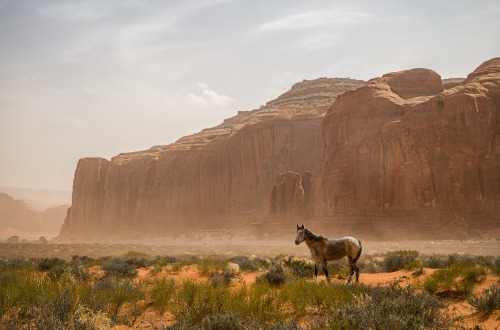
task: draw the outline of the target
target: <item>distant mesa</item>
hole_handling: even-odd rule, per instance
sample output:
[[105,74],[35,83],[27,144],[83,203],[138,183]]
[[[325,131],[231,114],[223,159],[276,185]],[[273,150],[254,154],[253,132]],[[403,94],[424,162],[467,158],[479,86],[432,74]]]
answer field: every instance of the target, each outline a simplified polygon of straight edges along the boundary
[[38,239],[38,235],[56,236],[59,232],[60,228],[64,221],[69,205],[62,205],[48,209],[42,212],[34,209],[31,205],[24,201],[15,199],[11,196],[5,193],[0,193],[0,240],[4,240],[9,237],[14,235],[23,238]]
[[17,200],[5,193],[0,193],[0,228],[13,228],[21,231],[30,232],[39,232],[40,230],[41,217],[40,213],[30,208],[30,207],[25,201]]
[[253,222],[259,233],[293,229],[296,223],[308,222],[340,235],[349,234],[378,239],[398,239],[409,233],[415,238],[449,237],[455,231],[486,231],[499,228],[500,174],[500,58],[495,58],[482,64],[465,79],[455,78],[442,80],[437,73],[424,68],[391,73],[365,82],[351,79],[323,78],[295,84],[290,90],[260,109],[240,112],[220,125],[180,139],[175,143],[139,152],[121,154],[109,160],[98,158],[84,158],[79,161],[75,174],[72,205],[60,233],[60,238],[159,236],[195,230],[248,228]]

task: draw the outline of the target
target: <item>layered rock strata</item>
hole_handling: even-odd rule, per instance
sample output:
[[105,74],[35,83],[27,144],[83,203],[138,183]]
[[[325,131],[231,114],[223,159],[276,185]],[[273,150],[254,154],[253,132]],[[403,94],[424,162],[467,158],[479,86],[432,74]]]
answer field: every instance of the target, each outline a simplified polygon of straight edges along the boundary
[[118,155],[109,161],[101,158],[84,158],[79,161],[75,174],[72,205],[60,233],[60,238],[79,237],[111,237],[163,235],[174,232],[199,228],[217,228],[239,225],[245,225],[265,217],[267,190],[278,173],[290,170],[302,172],[317,169],[321,161],[321,122],[325,113],[339,94],[358,86],[363,82],[349,79],[332,79],[323,78],[296,84],[286,93],[257,110],[242,112],[218,126],[180,139],[171,145],[154,147],[149,150]]

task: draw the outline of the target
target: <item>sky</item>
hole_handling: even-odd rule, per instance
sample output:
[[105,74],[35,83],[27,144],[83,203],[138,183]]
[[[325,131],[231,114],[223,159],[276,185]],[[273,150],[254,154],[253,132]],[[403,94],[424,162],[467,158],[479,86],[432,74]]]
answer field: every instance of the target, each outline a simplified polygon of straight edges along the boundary
[[323,77],[347,77],[366,80],[391,72],[420,67],[434,70],[444,78],[465,77],[484,61],[500,55],[500,1],[448,1],[362,0],[358,1],[248,0],[106,0],[0,0],[0,187],[71,190],[78,159],[86,157],[102,157],[108,159],[120,153],[144,150],[156,145],[167,145],[182,137],[219,124],[239,111],[255,109],[285,92],[296,82]]

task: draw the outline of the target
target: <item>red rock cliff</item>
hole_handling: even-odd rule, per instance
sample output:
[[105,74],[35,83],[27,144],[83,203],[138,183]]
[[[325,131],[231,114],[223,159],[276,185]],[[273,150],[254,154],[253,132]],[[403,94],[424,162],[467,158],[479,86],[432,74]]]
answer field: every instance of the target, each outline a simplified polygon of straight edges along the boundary
[[[320,171],[314,179],[314,213],[316,218],[339,223],[353,221],[340,218],[345,215],[356,216],[401,214],[405,215],[430,214],[429,221],[443,221],[443,214],[466,214],[470,223],[484,217],[489,219],[489,224],[499,226],[500,189],[500,57],[481,64],[461,85],[443,91],[439,75],[430,70],[418,69],[388,74],[369,81],[357,89],[342,94],[328,111],[322,124],[323,157]],[[375,217],[372,222],[383,221]]]
[[296,84],[289,91],[259,110],[242,112],[218,126],[181,139],[167,147],[154,147],[146,151],[118,155],[110,161],[98,158],[84,158],[79,161],[75,174],[72,205],[60,233],[60,237],[92,237],[162,235],[172,231],[189,230],[196,228],[246,224],[264,217],[266,213],[266,192],[277,174],[289,170],[302,171],[318,169],[321,159],[321,137],[320,126],[325,112],[339,94],[358,86],[363,82],[347,79],[321,79]]

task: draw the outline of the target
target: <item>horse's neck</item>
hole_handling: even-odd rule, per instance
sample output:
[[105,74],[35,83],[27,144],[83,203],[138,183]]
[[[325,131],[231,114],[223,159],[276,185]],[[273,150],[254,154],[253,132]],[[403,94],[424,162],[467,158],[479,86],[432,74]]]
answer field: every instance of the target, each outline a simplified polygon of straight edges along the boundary
[[317,246],[325,244],[326,239],[322,237],[321,238],[323,239],[311,238],[310,238],[306,236],[305,241],[306,245],[311,249],[312,248],[318,247]]

